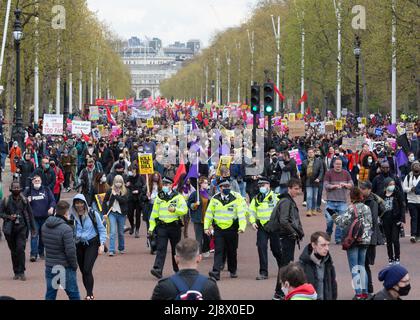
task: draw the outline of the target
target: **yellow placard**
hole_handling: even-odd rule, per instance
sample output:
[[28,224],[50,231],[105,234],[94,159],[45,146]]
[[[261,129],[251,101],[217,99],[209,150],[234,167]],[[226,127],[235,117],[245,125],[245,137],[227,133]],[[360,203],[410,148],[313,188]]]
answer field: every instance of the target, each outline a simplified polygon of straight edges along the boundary
[[296,115],[296,116],[298,120],[301,120],[303,118],[303,114],[299,113]]
[[152,117],[151,119],[147,119],[147,128],[152,129],[154,126],[154,120]]
[[291,121],[295,121],[296,120],[296,116],[295,113],[289,113],[289,115],[288,120]]
[[342,117],[341,120],[343,124],[345,124],[347,119],[344,117]]
[[336,120],[335,124],[337,132],[338,131],[344,130],[343,129],[343,122],[340,120]]
[[112,112],[115,114],[117,114],[119,111],[119,107],[117,106],[113,106]]
[[363,125],[367,125],[367,119],[368,118],[364,117],[362,119],[361,117],[361,122]]
[[227,167],[225,168],[230,169],[231,162],[232,160],[231,156],[221,156],[219,160],[219,162],[216,174],[217,176],[221,176],[221,170],[223,167]]
[[139,173],[142,174],[152,174],[154,173],[153,158],[152,154],[139,154],[138,157],[139,169]]
[[101,213],[102,211],[102,207],[103,203],[106,193],[101,193],[103,194],[96,194],[95,197],[98,208]]

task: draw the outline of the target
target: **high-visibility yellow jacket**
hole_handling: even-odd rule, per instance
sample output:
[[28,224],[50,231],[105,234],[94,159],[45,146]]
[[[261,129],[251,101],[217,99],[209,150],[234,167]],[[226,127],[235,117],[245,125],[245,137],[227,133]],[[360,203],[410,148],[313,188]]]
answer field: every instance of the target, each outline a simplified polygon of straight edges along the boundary
[[207,230],[209,229],[213,222],[221,229],[224,230],[230,228],[235,220],[238,219],[240,231],[245,231],[247,224],[245,214],[247,210],[247,205],[244,199],[240,194],[232,191],[229,195],[227,200],[222,200],[222,196],[221,193],[216,194],[210,201],[205,216],[204,225],[204,229]]
[[279,200],[279,195],[271,191],[270,191],[260,203],[261,198],[261,194],[257,195],[251,202],[249,209],[249,220],[251,224],[256,223],[258,219],[263,226],[268,222],[273,211]]
[[[164,223],[171,223],[178,220],[183,216],[187,214],[188,210],[187,204],[184,197],[176,192],[170,195],[169,198],[165,198],[164,194],[161,191],[158,195],[155,200],[150,218],[150,224],[149,231],[153,231],[156,226],[156,219],[158,219]],[[175,211],[171,212],[168,210],[171,205],[175,207]]]

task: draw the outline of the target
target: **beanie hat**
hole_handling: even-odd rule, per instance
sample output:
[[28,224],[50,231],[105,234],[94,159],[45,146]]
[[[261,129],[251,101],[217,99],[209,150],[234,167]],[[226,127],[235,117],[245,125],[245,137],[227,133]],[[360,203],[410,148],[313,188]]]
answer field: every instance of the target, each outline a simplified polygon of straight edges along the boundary
[[385,289],[389,290],[400,282],[402,278],[404,278],[408,273],[407,269],[400,265],[394,265],[387,267],[379,272],[378,279],[379,281],[383,281],[383,286],[384,284]]

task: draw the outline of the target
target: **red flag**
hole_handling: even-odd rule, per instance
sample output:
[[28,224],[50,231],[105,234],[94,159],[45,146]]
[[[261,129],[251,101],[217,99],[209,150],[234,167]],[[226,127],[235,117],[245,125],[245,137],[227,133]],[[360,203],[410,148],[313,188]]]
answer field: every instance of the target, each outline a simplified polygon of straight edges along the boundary
[[298,102],[297,105],[299,105],[303,102],[307,102],[307,98],[308,99],[306,91],[305,90],[304,94]]
[[279,90],[276,85],[274,85],[274,89],[275,91],[282,101],[286,100],[285,99],[285,98]]
[[206,119],[204,119],[204,125],[207,127],[209,125],[209,121],[206,117]]
[[113,117],[109,108],[110,107],[106,107],[107,114],[107,118],[108,122],[114,125],[116,125],[116,123]]
[[199,113],[197,117],[198,120],[201,121],[203,120],[202,113],[203,112],[199,112]]
[[180,161],[181,161],[180,165],[177,170],[175,175],[174,180],[173,187],[177,187],[180,180],[183,175],[187,174],[186,169],[186,167],[184,163],[182,156]]
[[311,110],[309,106],[308,107],[306,111],[306,115],[310,115],[311,114]]
[[90,141],[90,137],[87,135],[83,133],[83,130],[82,132],[82,138],[86,141],[84,142],[89,142]]

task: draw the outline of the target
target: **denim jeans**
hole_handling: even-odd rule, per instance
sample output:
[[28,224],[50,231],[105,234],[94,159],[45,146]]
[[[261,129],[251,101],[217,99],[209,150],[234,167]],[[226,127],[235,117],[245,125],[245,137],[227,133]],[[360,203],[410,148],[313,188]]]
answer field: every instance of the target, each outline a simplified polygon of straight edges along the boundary
[[38,257],[38,255],[40,256],[44,256],[44,246],[41,235],[41,229],[43,225],[48,217],[35,217],[35,220],[36,236],[34,237],[31,236],[31,247],[30,256]]
[[356,245],[347,250],[347,254],[350,271],[352,275],[352,280],[353,286],[356,294],[364,294],[368,293],[367,287],[368,285],[368,278],[365,267],[365,263],[367,248],[367,246],[358,246]]
[[246,198],[246,182],[244,181],[240,182],[242,183],[238,183],[240,191],[240,193],[242,196],[242,197]]
[[[327,201],[327,204],[326,209],[328,208],[333,209],[340,215],[344,214],[344,213],[347,209],[347,205],[345,202],[337,201]],[[327,224],[327,228],[326,232],[330,235],[332,235],[333,231],[333,226],[334,222],[331,216],[325,210],[325,216]],[[335,237],[335,242],[341,242],[341,238],[342,230],[340,227],[336,226]]]
[[315,210],[317,206],[318,188],[318,186],[315,187],[311,186],[312,187],[308,186],[306,188],[306,194],[307,210]]
[[110,245],[109,252],[115,253],[115,249],[116,233],[118,233],[118,250],[122,252],[125,248],[124,234],[124,230],[126,218],[126,216],[121,214],[117,214],[113,212],[112,211],[109,215],[110,227]]
[[46,267],[45,272],[45,276],[47,288],[47,291],[45,296],[45,300],[56,300],[58,285],[61,285],[64,289],[66,293],[70,300],[80,300],[80,295],[77,283],[77,275],[76,271],[69,268],[65,268],[65,284],[61,283],[57,284],[57,279],[53,279],[56,277],[61,280],[63,275],[60,276],[58,273],[60,272],[52,273],[52,267]]
[[1,168],[4,169],[5,169],[5,163],[7,156],[7,154],[5,153],[1,153]]
[[322,201],[323,189],[324,189],[323,182],[321,182],[318,189],[318,194],[316,208],[317,209],[321,208]]

